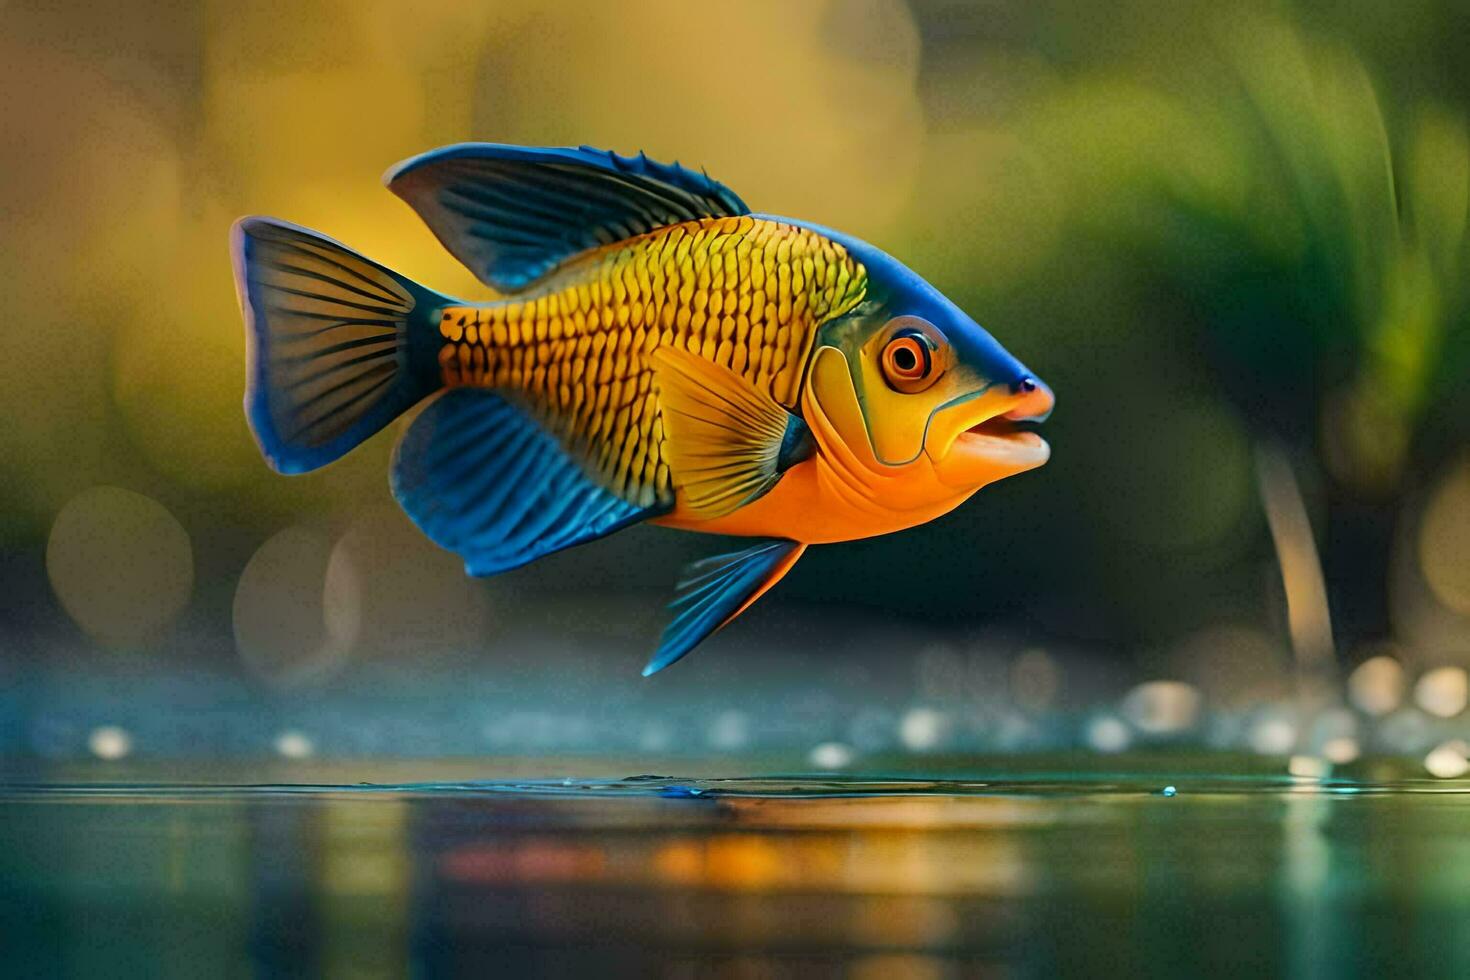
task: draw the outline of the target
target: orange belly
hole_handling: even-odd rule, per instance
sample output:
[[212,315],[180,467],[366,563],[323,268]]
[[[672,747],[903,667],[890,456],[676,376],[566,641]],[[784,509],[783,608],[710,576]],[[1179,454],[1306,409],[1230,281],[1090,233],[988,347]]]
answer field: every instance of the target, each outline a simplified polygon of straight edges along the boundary
[[691,514],[680,495],[674,510],[650,523],[706,533],[785,538],[807,544],[831,543],[872,537],[920,525],[951,511],[973,494],[974,490],[957,491],[939,483],[925,457],[905,467],[896,467],[882,485],[859,492],[838,478],[831,464],[819,454],[792,467],[768,493],[729,514],[710,519]]

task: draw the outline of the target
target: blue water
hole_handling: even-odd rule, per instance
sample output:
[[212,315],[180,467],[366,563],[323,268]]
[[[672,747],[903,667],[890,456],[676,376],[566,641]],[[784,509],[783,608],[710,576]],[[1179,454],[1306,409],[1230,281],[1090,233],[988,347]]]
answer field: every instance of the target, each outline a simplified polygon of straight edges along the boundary
[[0,789],[0,911],[8,976],[495,975],[892,977],[1005,976],[1470,976],[1470,787],[1457,781],[1328,779],[1149,768],[1110,772],[979,772],[941,778],[805,775],[704,779],[676,774],[594,778],[282,783],[172,782],[164,773],[131,772],[127,781],[102,782],[96,772],[7,781]]

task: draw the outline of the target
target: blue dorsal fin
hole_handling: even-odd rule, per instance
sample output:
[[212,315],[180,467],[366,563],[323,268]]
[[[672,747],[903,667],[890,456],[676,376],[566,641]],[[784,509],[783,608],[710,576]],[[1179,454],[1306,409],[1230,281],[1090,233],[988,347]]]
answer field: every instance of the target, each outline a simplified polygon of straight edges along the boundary
[[740,551],[717,555],[690,564],[683,571],[670,608],[676,615],[662,633],[659,647],[642,672],[648,676],[677,661],[708,636],[735,618],[787,573],[806,548],[806,544],[784,539],[767,539]]
[[673,224],[703,218],[748,214],[750,209],[731,191],[713,179],[680,166],[657,163],[642,154],[626,157],[594,148],[540,148],[484,143],[463,143],[440,148],[402,162],[385,174],[384,183],[414,209],[447,248],[485,284],[502,291],[518,291],[582,251]]
[[553,552],[599,538],[669,509],[634,505],[592,482],[552,435],[502,396],[485,389],[455,388],[438,397],[414,421],[395,450],[391,476],[393,493],[409,517],[437,544],[464,557],[468,574],[482,577],[515,568]]

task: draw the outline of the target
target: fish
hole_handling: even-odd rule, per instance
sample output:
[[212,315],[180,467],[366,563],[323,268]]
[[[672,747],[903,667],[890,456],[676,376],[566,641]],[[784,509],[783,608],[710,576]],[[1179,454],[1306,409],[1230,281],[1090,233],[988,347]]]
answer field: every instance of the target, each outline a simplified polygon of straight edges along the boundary
[[281,474],[298,474],[326,466],[423,403],[394,448],[389,483],[399,505],[430,540],[462,557],[469,576],[495,575],[638,523],[750,539],[748,546],[690,563],[678,580],[668,622],[643,674],[666,668],[742,613],[789,571],[809,546],[855,540],[912,528],[948,513],[989,483],[1044,465],[1051,448],[1033,429],[1054,407],[1053,391],[938,289],[872,244],[810,222],[751,211],[734,192],[702,171],[604,150],[465,143],[435,149],[391,167],[383,180],[496,298],[471,302],[432,290],[317,232],[271,217],[243,217],[230,230],[233,269],[247,337],[246,416],[266,463]]

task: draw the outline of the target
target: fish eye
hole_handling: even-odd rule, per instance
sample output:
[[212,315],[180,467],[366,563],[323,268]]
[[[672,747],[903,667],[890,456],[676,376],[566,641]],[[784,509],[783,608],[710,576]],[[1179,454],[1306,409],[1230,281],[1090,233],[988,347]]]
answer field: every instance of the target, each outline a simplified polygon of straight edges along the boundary
[[935,350],[934,341],[919,329],[907,328],[899,331],[888,341],[882,352],[880,361],[884,377],[890,387],[897,391],[910,394],[920,392],[932,385],[938,376],[933,355]]

